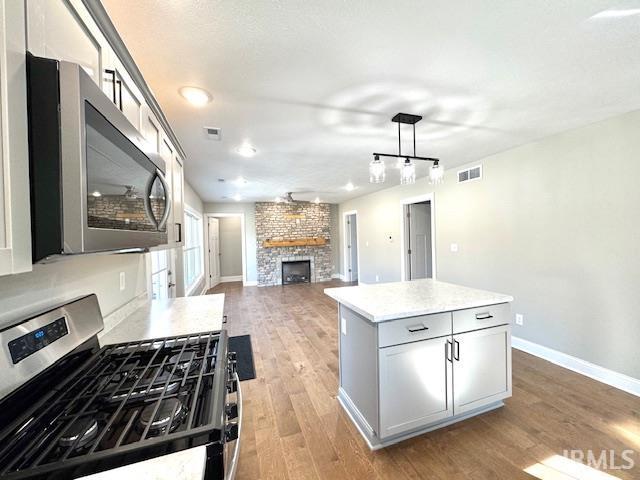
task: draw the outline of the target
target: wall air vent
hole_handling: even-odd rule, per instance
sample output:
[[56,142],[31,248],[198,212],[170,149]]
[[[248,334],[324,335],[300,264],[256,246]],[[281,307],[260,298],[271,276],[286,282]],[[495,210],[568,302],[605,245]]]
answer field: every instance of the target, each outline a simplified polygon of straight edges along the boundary
[[211,140],[217,140],[217,141],[221,140],[221,135],[222,133],[220,128],[210,127],[204,127],[204,131],[207,138]]
[[478,165],[464,170],[458,171],[458,183],[462,183],[482,179],[482,166]]

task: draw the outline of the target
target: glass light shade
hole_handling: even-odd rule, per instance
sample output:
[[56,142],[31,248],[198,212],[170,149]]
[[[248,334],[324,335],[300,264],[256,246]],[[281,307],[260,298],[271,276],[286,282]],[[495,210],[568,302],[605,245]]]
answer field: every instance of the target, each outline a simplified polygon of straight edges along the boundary
[[370,183],[383,183],[385,180],[385,162],[379,159],[375,159],[370,162],[369,167]]
[[402,185],[411,184],[415,183],[416,175],[416,171],[414,162],[409,161],[405,161],[402,166],[401,171],[401,175],[400,182]]
[[431,166],[429,173],[429,183],[432,184],[440,184],[443,182],[444,170],[440,165],[435,165],[435,164]]

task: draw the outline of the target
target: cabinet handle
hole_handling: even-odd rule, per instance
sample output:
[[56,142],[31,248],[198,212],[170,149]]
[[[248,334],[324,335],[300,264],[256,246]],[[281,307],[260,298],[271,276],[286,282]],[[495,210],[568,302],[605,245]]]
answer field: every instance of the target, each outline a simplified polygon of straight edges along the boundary
[[447,361],[451,362],[452,363],[453,362],[453,358],[451,356],[451,342],[448,338],[445,345],[445,354]]
[[409,332],[412,333],[428,330],[428,327],[427,327],[423,325],[420,326],[416,325],[417,326],[412,326],[406,327]]
[[122,82],[121,80],[117,80],[116,82],[118,85],[118,89],[119,95],[118,93],[119,101],[119,110],[122,111],[123,111],[122,92]]
[[176,223],[175,225],[177,228],[177,243],[181,243],[182,241],[182,227],[181,223]]
[[116,74],[115,70],[111,69],[105,69],[105,73],[111,76],[112,80],[112,99],[113,103],[117,105],[116,96]]
[[456,340],[454,340],[454,348],[453,357],[456,361],[460,361],[460,343]]
[[485,313],[480,313],[475,315],[476,319],[480,320],[484,320],[488,319],[493,318],[493,317],[494,316],[487,312]]
[[227,315],[223,315],[223,319],[222,323],[225,324],[227,323],[228,317]]

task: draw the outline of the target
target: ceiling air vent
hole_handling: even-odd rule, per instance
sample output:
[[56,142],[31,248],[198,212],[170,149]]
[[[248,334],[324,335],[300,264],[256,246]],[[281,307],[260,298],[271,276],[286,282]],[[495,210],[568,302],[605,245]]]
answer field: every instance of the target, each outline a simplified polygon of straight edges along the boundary
[[221,140],[221,133],[222,133],[220,128],[210,127],[204,127],[204,131],[207,138],[211,140],[217,140],[217,141]]
[[482,166],[478,165],[464,170],[458,171],[458,183],[469,182],[469,181],[478,180],[482,178]]

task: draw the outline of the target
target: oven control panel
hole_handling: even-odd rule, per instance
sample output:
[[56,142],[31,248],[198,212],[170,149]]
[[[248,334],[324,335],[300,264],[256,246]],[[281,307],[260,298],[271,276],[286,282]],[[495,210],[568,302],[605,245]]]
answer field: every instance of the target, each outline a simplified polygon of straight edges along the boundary
[[10,341],[8,345],[13,364],[18,363],[27,357],[68,334],[69,332],[65,318],[62,317],[46,325]]

